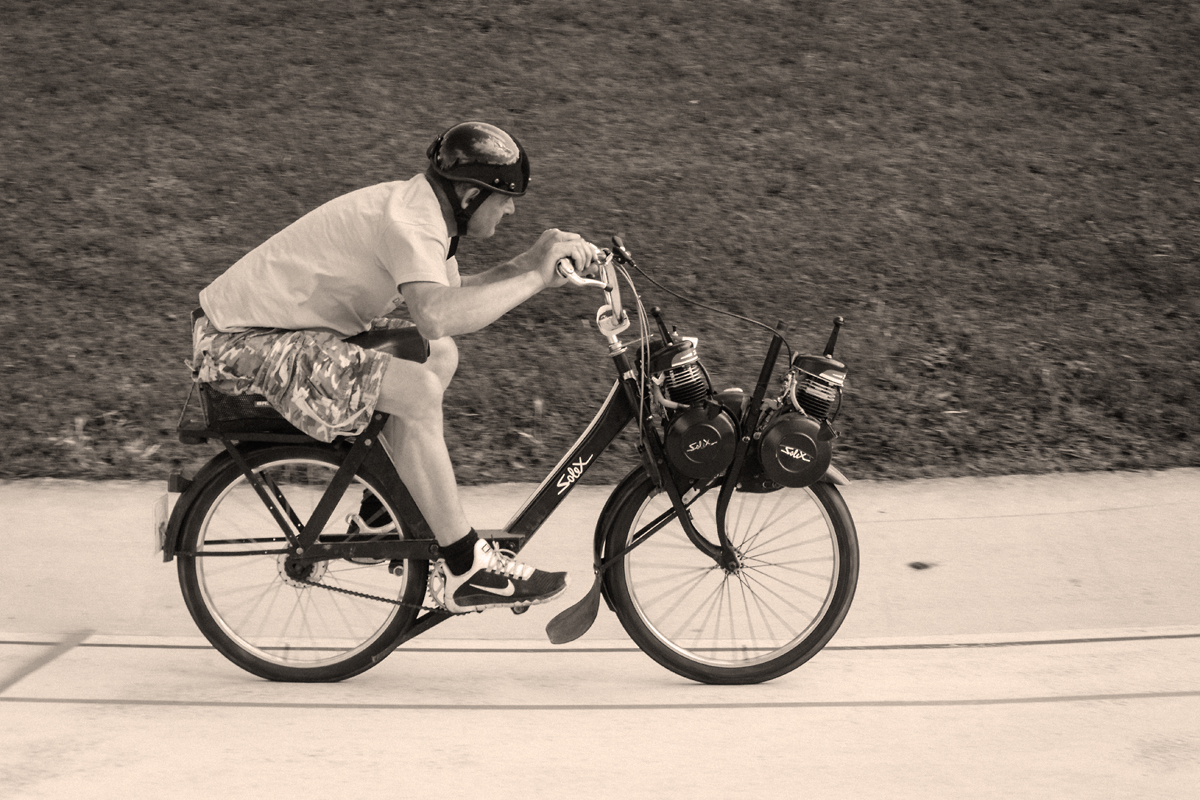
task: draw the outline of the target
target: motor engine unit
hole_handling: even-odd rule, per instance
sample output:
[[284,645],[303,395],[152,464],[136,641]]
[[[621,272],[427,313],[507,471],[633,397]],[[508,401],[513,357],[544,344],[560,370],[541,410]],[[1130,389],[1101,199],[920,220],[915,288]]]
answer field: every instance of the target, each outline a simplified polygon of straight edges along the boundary
[[758,455],[766,476],[775,483],[792,488],[802,488],[818,481],[829,468],[832,458],[832,448],[830,442],[821,435],[821,425],[809,415],[790,411],[781,415],[769,424],[759,443]]
[[698,358],[696,339],[677,338],[655,349],[649,360],[650,372],[661,384],[664,399],[669,402],[669,420],[666,425],[665,450],[671,465],[682,474],[695,479],[708,479],[720,475],[732,462],[737,440],[737,424],[731,414],[713,396],[711,383]]
[[789,384],[788,407],[768,425],[759,442],[758,455],[765,475],[772,481],[785,487],[802,488],[820,480],[828,469],[832,459],[831,439],[834,435],[829,423],[839,411],[846,372],[845,365],[829,356],[797,356],[793,362],[793,373]]

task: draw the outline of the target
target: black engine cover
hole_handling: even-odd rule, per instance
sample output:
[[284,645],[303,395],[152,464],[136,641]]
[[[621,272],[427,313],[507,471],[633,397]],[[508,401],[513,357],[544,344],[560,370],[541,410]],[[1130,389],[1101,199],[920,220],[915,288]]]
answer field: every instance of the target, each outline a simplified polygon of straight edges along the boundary
[[728,468],[732,461],[737,444],[737,433],[736,424],[728,411],[714,403],[704,407],[697,407],[681,412],[670,421],[666,434],[666,452],[672,467],[685,476],[697,479],[708,479],[718,476]]
[[820,437],[820,424],[811,417],[798,413],[787,413],[776,419],[766,431],[760,441],[758,454],[766,476],[776,483],[786,487],[801,488],[817,482],[828,470],[832,457],[832,449],[829,442]]

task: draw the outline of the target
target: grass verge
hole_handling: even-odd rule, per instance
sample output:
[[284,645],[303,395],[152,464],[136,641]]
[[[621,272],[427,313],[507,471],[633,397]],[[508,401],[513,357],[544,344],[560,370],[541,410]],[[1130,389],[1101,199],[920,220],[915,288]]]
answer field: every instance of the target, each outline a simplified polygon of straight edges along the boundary
[[[709,303],[792,327],[795,348],[816,350],[834,313],[847,317],[839,354],[852,368],[836,462],[853,476],[879,478],[1200,465],[1199,227],[1200,185],[1200,11],[1190,2],[871,0],[597,2],[425,3],[106,2],[56,5],[8,0],[0,40],[0,261],[6,292],[0,314],[0,477],[154,477],[203,457],[171,436],[187,385],[187,318],[200,289],[245,252],[310,208],[348,189],[413,174],[433,133],[462,118],[486,118],[515,130],[534,156],[534,190],[494,240],[463,249],[463,269],[482,268],[523,248],[549,225],[576,230],[600,242],[619,233],[660,282]],[[561,291],[543,294],[481,333],[461,338],[462,364],[446,405],[449,442],[463,482],[538,479],[582,429],[611,381],[587,293]],[[706,362],[720,385],[751,384],[767,340],[753,329],[680,303],[642,282],[647,301],[700,341]],[[614,480],[629,466],[627,442],[590,474],[593,480]]]

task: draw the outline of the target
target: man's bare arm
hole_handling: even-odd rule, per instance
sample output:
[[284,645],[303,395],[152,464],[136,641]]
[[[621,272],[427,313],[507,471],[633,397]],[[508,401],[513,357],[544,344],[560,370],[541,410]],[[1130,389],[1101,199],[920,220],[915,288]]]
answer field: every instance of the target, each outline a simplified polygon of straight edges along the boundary
[[430,340],[477,331],[493,322],[498,318],[545,288],[542,278],[536,271],[525,271],[506,278],[470,285],[465,281],[461,287],[450,287],[430,282],[404,283],[400,288],[411,316],[423,337]]
[[450,287],[430,282],[414,282],[401,285],[400,289],[413,320],[427,340],[476,331],[491,323],[510,310],[544,289],[563,285],[565,281],[554,269],[559,258],[569,257],[578,265],[587,265],[592,257],[591,245],[577,235],[549,229],[541,235],[533,247],[511,260],[478,275],[464,276],[460,287]]

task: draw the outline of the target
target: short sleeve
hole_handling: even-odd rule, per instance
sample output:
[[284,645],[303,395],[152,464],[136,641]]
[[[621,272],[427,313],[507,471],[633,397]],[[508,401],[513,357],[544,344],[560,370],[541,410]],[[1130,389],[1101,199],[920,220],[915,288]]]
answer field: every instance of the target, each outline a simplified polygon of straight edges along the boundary
[[389,197],[380,220],[380,238],[379,255],[383,266],[392,277],[396,286],[415,281],[425,281],[453,286],[458,276],[457,264],[453,259],[447,260],[449,241],[439,205],[431,189],[425,184],[426,197],[419,191],[413,191],[414,187],[405,187],[409,191],[396,191]]
[[441,239],[420,228],[385,223],[381,236],[381,261],[397,286],[414,281],[428,281],[448,285],[446,248]]
[[462,282],[457,263],[456,257],[452,257],[445,262],[445,268],[448,285],[454,288],[460,287]]

